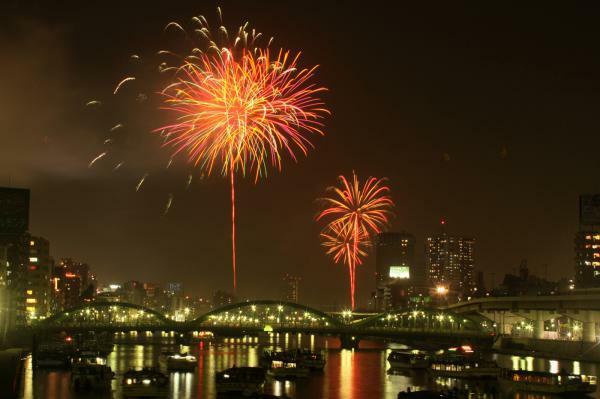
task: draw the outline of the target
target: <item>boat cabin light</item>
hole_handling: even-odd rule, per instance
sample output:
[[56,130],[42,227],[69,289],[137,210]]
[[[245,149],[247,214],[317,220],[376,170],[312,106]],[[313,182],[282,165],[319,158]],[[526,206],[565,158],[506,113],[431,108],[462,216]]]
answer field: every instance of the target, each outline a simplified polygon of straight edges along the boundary
[[144,385],[148,385],[151,384],[151,380],[149,379],[143,379],[142,382]]

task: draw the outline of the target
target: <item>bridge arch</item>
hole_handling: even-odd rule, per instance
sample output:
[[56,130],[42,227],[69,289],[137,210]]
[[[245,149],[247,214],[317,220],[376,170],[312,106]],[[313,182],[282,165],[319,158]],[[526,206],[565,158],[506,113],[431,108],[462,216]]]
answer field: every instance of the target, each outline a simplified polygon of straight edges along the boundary
[[298,329],[307,328],[319,328],[326,329],[342,326],[338,320],[322,311],[301,304],[283,301],[271,300],[254,300],[245,302],[231,304],[213,310],[195,319],[192,324],[202,327],[243,327],[264,329],[265,327]]
[[396,330],[409,329],[417,329],[431,331],[468,331],[478,333],[491,332],[493,327],[492,324],[483,319],[480,320],[469,315],[459,314],[451,311],[427,308],[421,309],[405,309],[392,311],[379,314],[363,319],[357,321],[351,324],[357,328],[372,329]]
[[163,326],[172,322],[159,312],[139,305],[121,302],[92,302],[84,305],[71,308],[55,314],[44,320],[39,325],[43,327],[55,327],[76,328],[89,327],[108,326],[113,328],[124,327],[130,328],[135,327],[143,328],[145,326]]

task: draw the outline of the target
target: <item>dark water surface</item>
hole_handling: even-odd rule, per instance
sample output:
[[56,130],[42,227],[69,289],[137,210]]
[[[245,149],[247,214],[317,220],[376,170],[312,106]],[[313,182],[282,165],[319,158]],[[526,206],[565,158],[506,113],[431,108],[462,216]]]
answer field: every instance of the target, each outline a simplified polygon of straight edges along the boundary
[[[175,350],[188,351],[197,356],[198,366],[195,372],[170,372],[170,398],[216,398],[215,373],[232,366],[257,366],[262,350],[274,347],[280,349],[303,347],[318,351],[322,349],[327,361],[325,371],[312,373],[309,378],[295,381],[280,381],[268,379],[264,391],[277,395],[293,398],[344,398],[378,398],[395,399],[398,393],[410,387],[451,388],[455,386],[469,388],[475,397],[496,398],[505,396],[499,394],[495,383],[476,381],[467,383],[451,379],[430,378],[426,372],[391,373],[386,359],[390,350],[402,346],[390,343],[362,341],[360,350],[341,350],[337,339],[311,336],[283,335],[260,338],[239,338],[222,339],[214,343],[204,343],[191,346],[168,345]],[[111,393],[99,394],[77,394],[70,388],[70,372],[66,370],[32,370],[31,358],[28,358],[23,380],[22,399],[121,398],[121,377],[129,368],[158,367],[165,371],[166,367],[160,355],[161,349],[165,347],[166,342],[115,343],[114,350],[108,357],[108,364],[116,374]],[[505,355],[489,354],[503,367],[558,372],[562,369],[575,373],[598,375],[598,364]],[[532,399],[542,399],[541,395],[516,395],[512,397]]]

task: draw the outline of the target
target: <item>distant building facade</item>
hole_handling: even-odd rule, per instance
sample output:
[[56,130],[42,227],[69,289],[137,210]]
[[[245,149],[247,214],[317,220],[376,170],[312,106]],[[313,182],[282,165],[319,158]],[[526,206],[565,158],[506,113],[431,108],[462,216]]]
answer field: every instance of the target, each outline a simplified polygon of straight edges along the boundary
[[52,275],[52,289],[54,305],[54,311],[60,311],[81,305],[82,303],[91,301],[94,298],[96,282],[88,264],[76,261],[71,258],[63,258],[55,266]]
[[0,187],[0,245],[3,249],[5,265],[3,273],[5,287],[5,298],[4,298],[6,313],[5,317],[9,328],[26,324],[27,319],[25,303],[27,268],[29,261],[29,253],[27,232],[29,228],[29,211],[30,191],[26,189],[8,188]]
[[440,234],[431,237],[427,237],[425,245],[425,258],[428,284],[432,287],[444,286],[451,294],[459,296],[469,294],[473,288],[474,258],[474,248],[475,240],[472,238],[449,236],[445,231]]
[[406,306],[412,297],[421,293],[424,282],[424,274],[422,268],[417,266],[415,255],[415,247],[416,241],[414,235],[406,232],[387,232],[378,234],[376,244],[376,289],[374,301],[376,310],[382,311]]
[[283,298],[285,301],[297,303],[299,300],[299,286],[301,279],[300,277],[287,274],[283,277]]
[[50,255],[50,245],[48,240],[41,237],[35,237],[27,235],[26,244],[28,248],[28,264],[25,273],[25,306],[27,321],[46,318],[51,312],[52,308],[51,277],[53,266],[53,261]]
[[575,284],[577,288],[596,288],[600,287],[600,194],[585,194],[580,196],[579,203],[579,230],[576,232],[574,241],[575,257]]

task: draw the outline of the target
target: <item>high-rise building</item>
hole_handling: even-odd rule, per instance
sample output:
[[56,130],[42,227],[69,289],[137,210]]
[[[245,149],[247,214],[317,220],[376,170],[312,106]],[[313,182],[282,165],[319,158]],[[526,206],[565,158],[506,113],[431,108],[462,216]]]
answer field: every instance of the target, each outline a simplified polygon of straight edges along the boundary
[[129,303],[137,305],[143,305],[145,301],[146,292],[143,284],[138,281],[133,280],[123,283],[122,287],[122,291],[123,301]]
[[580,206],[579,229],[576,233],[574,242],[575,246],[575,286],[578,288],[591,288],[600,287],[600,195],[596,194],[586,194],[580,196]]
[[424,283],[424,273],[417,265],[415,259],[415,238],[412,234],[405,232],[387,232],[378,235],[376,245],[376,283],[375,304],[376,310],[386,310],[406,306],[411,297],[419,293]]
[[299,284],[302,278],[298,277],[287,274],[283,277],[283,283],[284,287],[283,294],[283,299],[289,302],[293,302],[297,303],[299,294]]
[[2,345],[6,337],[9,325],[9,314],[8,291],[6,278],[6,274],[8,265],[8,249],[6,246],[0,245],[0,345]]
[[29,209],[30,191],[27,189],[10,188],[0,187],[0,236],[19,237],[29,230]]
[[54,300],[54,306],[55,310],[65,310],[80,305],[87,298],[89,301],[89,292],[93,296],[95,289],[95,283],[88,264],[78,262],[70,258],[65,258],[60,260],[54,268],[52,276],[52,289]]
[[4,274],[6,289],[6,295],[5,299],[7,312],[6,318],[10,327],[17,325],[24,325],[26,321],[25,302],[26,268],[28,264],[28,241],[26,234],[29,227],[29,201],[30,193],[28,189],[5,188],[0,186],[0,245],[5,248],[6,267]]
[[425,255],[428,283],[432,287],[444,287],[439,291],[448,290],[454,296],[460,296],[465,294],[469,294],[473,287],[474,253],[474,238],[457,237],[449,236],[445,231],[440,234],[427,238],[425,245]]
[[26,316],[29,321],[47,317],[51,310],[51,280],[52,266],[53,262],[50,256],[50,250],[49,241],[40,237],[27,236],[28,257],[28,261],[25,273],[25,304]]

